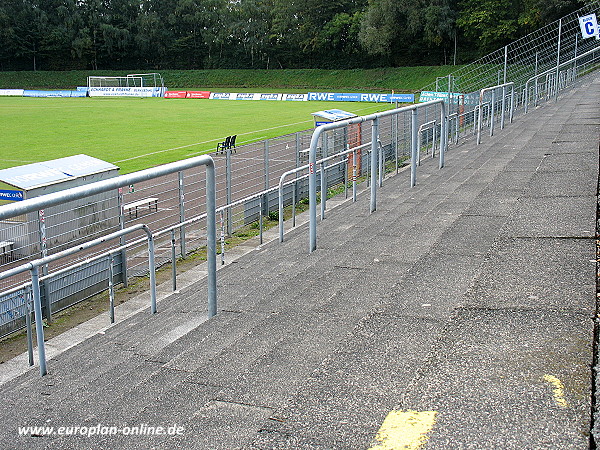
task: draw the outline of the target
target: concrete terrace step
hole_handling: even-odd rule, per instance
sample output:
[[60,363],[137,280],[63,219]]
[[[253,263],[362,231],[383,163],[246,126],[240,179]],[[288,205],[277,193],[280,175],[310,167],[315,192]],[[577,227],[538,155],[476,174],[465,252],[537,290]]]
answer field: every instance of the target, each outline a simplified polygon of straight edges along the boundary
[[[206,321],[206,282],[203,278],[160,301],[157,316],[142,311],[49,361],[50,374],[43,378],[30,371],[1,388],[11,414],[4,414],[0,442],[2,448],[28,448],[34,445],[50,448],[223,448],[368,448],[389,411],[434,411],[437,419],[428,439],[430,448],[587,448],[590,403],[589,368],[595,300],[595,185],[598,175],[598,101],[590,102],[587,93],[600,91],[596,77],[583,88],[573,89],[560,103],[547,103],[475,145],[473,138],[449,150],[444,170],[437,169],[437,160],[424,160],[418,172],[417,186],[410,190],[408,170],[387,179],[378,191],[377,213],[369,214],[368,189],[355,204],[347,202],[327,212],[327,219],[318,223],[318,250],[309,255],[306,226],[287,232],[284,243],[270,242],[219,269],[218,275],[219,315]],[[31,424],[95,426],[100,425],[181,425],[185,431],[179,436],[67,436],[17,437],[16,427]]]

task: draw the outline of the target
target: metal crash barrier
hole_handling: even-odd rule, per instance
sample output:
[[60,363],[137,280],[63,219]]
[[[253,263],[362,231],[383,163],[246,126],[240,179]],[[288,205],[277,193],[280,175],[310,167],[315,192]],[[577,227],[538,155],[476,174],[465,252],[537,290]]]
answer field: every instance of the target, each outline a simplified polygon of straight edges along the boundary
[[[216,263],[216,181],[214,161],[210,156],[204,155],[188,159],[93,183],[22,201],[0,206],[0,221],[13,217],[44,209],[48,207],[90,196],[96,194],[118,189],[139,182],[150,180],[165,175],[200,166],[206,166],[206,202],[207,224],[207,258],[208,280],[208,317],[213,317],[217,312]],[[34,287],[39,283],[39,276],[38,269],[39,265],[48,262],[43,259],[41,264],[27,263],[20,268],[31,271],[34,299],[34,308],[36,324],[36,331],[40,364],[40,374],[43,376],[47,374],[45,351],[41,300],[39,295],[39,288]],[[6,277],[11,270],[1,273],[0,277]],[[92,241],[81,246],[91,245]],[[151,269],[152,281],[154,276]]]

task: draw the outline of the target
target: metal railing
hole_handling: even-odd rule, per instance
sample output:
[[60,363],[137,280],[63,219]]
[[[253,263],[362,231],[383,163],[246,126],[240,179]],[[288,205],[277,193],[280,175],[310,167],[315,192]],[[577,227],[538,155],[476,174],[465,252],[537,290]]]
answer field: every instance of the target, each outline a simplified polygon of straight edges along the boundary
[[[548,77],[552,75],[553,82],[547,79],[544,91],[546,91],[548,96],[552,93],[557,96],[560,86],[560,71],[558,76],[556,76],[556,71],[563,67],[570,66],[580,61],[584,61],[588,59],[588,57],[596,53],[600,53],[600,46],[558,65],[556,69],[552,68],[531,77],[525,82],[524,93],[524,112],[527,113],[530,100],[529,101],[530,83],[535,82],[533,100],[534,105],[537,106],[540,94],[540,91],[537,80],[541,77]],[[570,72],[569,76],[565,77],[565,80],[574,80],[577,75],[577,71],[573,68],[569,68],[568,71]],[[566,82],[562,84],[564,89]]]
[[514,82],[510,82],[499,85],[485,88],[480,90],[479,100],[477,134],[477,144],[481,143],[482,114],[483,108],[482,108],[484,97],[488,92],[491,93],[490,110],[490,136],[493,136],[495,120],[494,115],[496,108],[496,92],[501,89],[502,92],[501,97],[501,129],[504,128],[506,105],[506,89],[510,87],[510,99],[509,120],[512,124],[514,112]]
[[[215,193],[216,179],[213,158],[205,155],[101,181],[14,203],[0,206],[0,220],[9,219],[16,216],[21,216],[31,212],[43,210],[51,206],[91,196],[96,194],[115,190],[141,181],[154,179],[168,174],[204,165],[206,170],[207,248],[208,280],[208,317],[214,316],[217,312],[216,267],[216,202]],[[42,375],[46,374],[42,319],[42,309],[39,286],[39,267],[63,257],[99,244],[107,240],[103,237],[49,256],[44,257],[37,260],[0,273],[0,280],[28,270],[31,270],[32,285],[40,361],[40,371]],[[151,286],[155,286],[154,249],[149,252]],[[131,227],[108,235],[112,237],[120,237],[130,232]],[[152,313],[156,310],[155,297],[155,290],[152,296]],[[141,229],[148,230],[147,225],[139,225]],[[150,233],[149,240],[153,242]]]
[[430,102],[426,102],[363,117],[358,117],[317,127],[313,133],[309,150],[309,254],[316,250],[317,238],[316,230],[317,224],[316,207],[317,203],[316,186],[316,178],[317,150],[319,146],[319,141],[325,132],[343,128],[360,123],[371,122],[372,137],[371,142],[371,179],[370,212],[372,213],[376,210],[377,198],[377,184],[374,180],[379,180],[378,170],[381,171],[379,161],[379,121],[385,117],[396,116],[406,112],[411,112],[411,187],[416,185],[418,150],[417,141],[418,127],[418,111],[437,104],[440,108],[440,119],[441,129],[439,161],[439,168],[444,167],[444,157],[447,143],[446,128],[446,110],[444,100],[435,100]]

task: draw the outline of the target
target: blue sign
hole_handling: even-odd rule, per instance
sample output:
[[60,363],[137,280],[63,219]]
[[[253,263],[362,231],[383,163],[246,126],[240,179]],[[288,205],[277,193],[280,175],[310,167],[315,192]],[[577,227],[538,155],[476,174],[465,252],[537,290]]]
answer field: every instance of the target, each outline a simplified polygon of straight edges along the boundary
[[77,97],[86,97],[86,91],[80,91],[60,90],[52,91],[30,90],[24,90],[23,95],[25,97],[58,97],[62,98]]
[[0,200],[15,201],[20,201],[24,200],[24,195],[23,191],[17,190],[0,190]]
[[393,94],[371,93],[324,93],[308,92],[308,101],[325,101],[348,102],[370,102],[383,103],[406,102],[414,102],[414,94]]

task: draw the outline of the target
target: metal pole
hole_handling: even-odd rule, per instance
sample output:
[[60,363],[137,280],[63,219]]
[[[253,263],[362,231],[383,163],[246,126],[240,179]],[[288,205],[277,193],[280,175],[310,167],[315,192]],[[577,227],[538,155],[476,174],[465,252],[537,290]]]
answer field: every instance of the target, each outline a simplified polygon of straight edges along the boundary
[[[440,144],[439,165],[439,169],[443,168],[445,164],[445,153],[447,149],[448,141],[448,132],[447,121],[446,108],[444,103],[441,103],[440,106]],[[458,115],[457,117],[457,128],[458,126]]]
[[508,52],[508,45],[503,49],[505,50],[504,55],[504,71],[503,82],[504,84],[507,83],[507,70]]
[[293,190],[292,195],[293,193],[292,202],[292,227],[296,227],[296,209],[297,189],[297,180],[294,180],[293,185]]
[[[535,78],[534,95],[534,106],[537,106],[537,102],[539,93],[538,88],[538,80],[537,76],[538,72],[538,60],[539,56],[538,52],[536,52],[535,59],[535,70],[534,74]],[[527,114],[528,110],[528,102],[526,102],[525,107],[525,111]]]
[[379,179],[378,183],[380,188],[383,187],[384,167],[384,155],[383,148],[378,136],[377,145],[378,150],[379,170]]
[[578,35],[576,32],[575,37],[575,41],[574,58],[573,77],[573,81],[576,79],[577,75],[577,61],[578,41]]
[[34,366],[33,344],[32,329],[32,320],[31,316],[32,312],[32,308],[30,296],[31,296],[31,291],[29,286],[24,287],[24,300],[26,308],[26,323],[27,333],[28,355],[29,365]]
[[[185,222],[185,203],[184,180],[184,175],[182,171],[178,171],[178,175],[179,201],[179,205],[180,223]],[[186,257],[186,245],[185,226],[181,224],[180,229],[180,243],[181,257],[184,258]]]
[[39,270],[38,266],[32,266],[31,271],[32,289],[34,305],[36,328],[36,334],[38,349],[38,355],[40,367],[40,375],[44,377],[47,373],[45,346],[42,313],[39,276]]
[[318,128],[313,136],[311,146],[311,150],[309,153],[309,228],[309,254],[316,250],[316,243],[317,239],[316,232],[316,224],[317,220],[316,215],[316,175],[315,171],[316,161],[316,145],[320,136],[319,132]]
[[511,123],[513,122],[514,108],[514,97],[515,91],[514,86],[515,85],[511,86],[511,96],[510,105],[509,122]]
[[501,129],[504,129],[505,121],[506,98],[506,88],[504,85],[502,88],[502,100],[501,105],[502,109],[501,116]]
[[[265,172],[264,177],[264,189],[266,192],[269,188],[270,181],[269,178],[270,174],[269,155],[269,140],[267,139],[264,146],[264,168]],[[265,206],[267,215],[269,211],[269,194],[265,192],[265,205],[263,205],[263,209]]]
[[416,172],[417,158],[418,149],[417,145],[418,123],[418,113],[416,108],[411,111],[411,168],[411,187],[414,187],[416,184],[417,176]]
[[377,182],[378,176],[377,172],[378,168],[378,148],[377,141],[378,143],[379,125],[379,119],[373,119],[372,128],[371,155],[371,189],[370,210],[371,214],[376,210]]
[[225,233],[224,214],[222,209],[220,212],[220,225],[221,225],[220,229],[221,233],[220,232],[221,250],[221,265],[225,265]]
[[[232,183],[231,160],[231,149],[227,147],[226,154],[226,201],[228,205],[232,203]],[[227,235],[232,235],[232,212],[230,206],[227,210]]]
[[[45,220],[45,210],[41,208],[38,212],[39,238],[40,238],[40,250],[41,258],[47,257],[47,236]],[[45,289],[45,282],[42,282],[42,287],[39,289],[43,289],[45,293],[44,301],[46,310],[46,318],[48,323],[52,323],[51,301],[50,297]],[[42,267],[42,275],[48,275],[48,265],[44,264]]]
[[112,325],[115,321],[115,316],[114,309],[115,307],[114,302],[115,298],[114,287],[114,271],[113,267],[114,261],[114,256],[111,252],[108,259],[109,263],[108,290],[109,288],[109,310],[110,322]]
[[[348,168],[349,162],[349,155],[347,152],[344,157],[343,173],[344,183],[344,198],[347,199],[348,197],[348,190],[349,178],[350,176]],[[346,144],[346,148],[348,149],[350,145]]]
[[321,193],[321,220],[325,220],[326,201],[327,195],[327,191],[325,171],[325,164],[323,161],[320,165],[320,171]]
[[206,208],[207,214],[207,257],[208,279],[208,317],[211,318],[217,314],[217,292],[216,259],[216,178],[214,161],[211,159],[207,162],[206,181],[206,196],[207,204]]
[[263,205],[264,200],[263,199],[266,194],[264,194],[259,196],[259,242],[261,246],[263,243],[263,213],[264,203]]
[[284,202],[283,195],[280,191],[280,195],[278,197],[278,219],[279,243],[283,242],[284,238],[284,222],[283,218],[284,210]]
[[559,71],[560,61],[561,41],[562,23],[562,19],[563,18],[559,19],[558,34],[557,55],[556,75],[555,86],[555,100],[556,102],[558,98],[558,94],[559,86],[558,87],[559,80]]
[[495,120],[495,114],[496,90],[492,89],[491,107],[490,112],[490,136],[493,136]]
[[154,314],[157,312],[156,299],[156,281],[155,258],[155,251],[154,240],[152,234],[148,234],[148,239],[149,266],[150,287],[151,303],[151,313]]
[[357,153],[356,149],[353,149],[353,165],[352,184],[353,198],[353,202],[356,202],[357,198]]
[[177,291],[177,278],[176,257],[176,249],[175,251],[176,244],[175,237],[175,233],[174,229],[172,230],[171,231],[171,251],[172,273],[172,288],[173,292]]
[[[123,189],[121,186],[118,190],[118,198],[119,220],[119,229],[125,229],[125,219],[123,207],[124,203],[123,198]],[[121,252],[121,270],[123,286],[128,288],[127,253],[125,248]],[[121,247],[124,247],[126,243],[126,239],[124,235],[119,238],[119,243]]]

